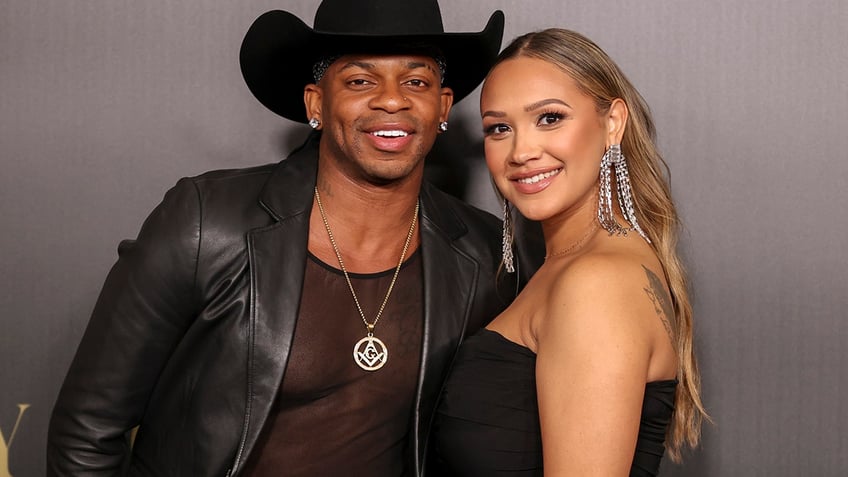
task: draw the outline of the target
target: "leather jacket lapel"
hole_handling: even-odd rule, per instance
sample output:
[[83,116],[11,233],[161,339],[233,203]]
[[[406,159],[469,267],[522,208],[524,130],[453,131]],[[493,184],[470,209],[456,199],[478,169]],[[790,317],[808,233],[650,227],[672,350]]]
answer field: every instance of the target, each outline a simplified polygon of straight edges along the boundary
[[426,183],[422,189],[422,219],[421,224],[424,285],[424,321],[422,347],[422,358],[415,404],[413,451],[415,457],[416,475],[421,475],[425,445],[435,406],[446,374],[465,332],[479,274],[479,266],[476,261],[455,246],[453,241],[466,233],[465,225],[453,216],[445,213],[451,207],[440,207],[428,192]]
[[264,187],[259,203],[279,222],[270,226],[252,231],[248,235],[248,249],[251,275],[250,320],[248,359],[248,384],[244,426],[233,471],[237,473],[244,464],[244,459],[254,447],[280,388],[290,352],[300,301],[307,255],[309,216],[312,204],[312,194],[317,172],[317,148],[302,147],[279,165]]

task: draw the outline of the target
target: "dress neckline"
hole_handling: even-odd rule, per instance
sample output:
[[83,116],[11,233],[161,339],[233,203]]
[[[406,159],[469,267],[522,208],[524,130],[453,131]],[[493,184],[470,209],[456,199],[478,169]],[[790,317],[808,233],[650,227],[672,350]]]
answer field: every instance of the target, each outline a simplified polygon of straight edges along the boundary
[[[477,335],[489,335],[501,342],[519,350],[526,354],[530,354],[535,358],[537,354],[527,347],[511,340],[494,330],[485,327],[480,329]],[[661,387],[680,384],[677,378],[671,378],[669,379],[665,379],[646,382],[646,386],[657,387]]]

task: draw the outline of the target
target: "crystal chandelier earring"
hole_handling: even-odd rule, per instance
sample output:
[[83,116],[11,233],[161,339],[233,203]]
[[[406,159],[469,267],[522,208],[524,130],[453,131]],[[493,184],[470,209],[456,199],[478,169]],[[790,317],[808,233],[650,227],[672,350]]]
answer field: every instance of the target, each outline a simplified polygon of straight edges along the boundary
[[513,222],[509,207],[509,203],[504,197],[503,202],[503,222],[502,245],[502,252],[503,256],[502,260],[506,273],[514,273],[513,252],[512,248],[513,242]]
[[[635,215],[632,197],[632,190],[625,158],[619,144],[610,146],[605,152],[601,160],[598,217],[599,222],[604,229],[611,234],[625,235],[630,230],[634,230],[649,243],[652,243],[639,225]],[[616,178],[616,188],[619,206],[624,218],[630,226],[626,228],[617,223],[613,209],[612,199],[611,178],[613,168]]]

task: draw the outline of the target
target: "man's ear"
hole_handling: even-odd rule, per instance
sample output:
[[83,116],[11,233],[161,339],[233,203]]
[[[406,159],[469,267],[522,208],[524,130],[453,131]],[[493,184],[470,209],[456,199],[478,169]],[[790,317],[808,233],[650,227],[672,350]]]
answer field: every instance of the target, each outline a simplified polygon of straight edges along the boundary
[[322,116],[322,99],[323,93],[321,88],[315,84],[309,84],[304,87],[304,101],[307,119],[316,119],[320,122],[315,129],[318,130],[322,129],[323,125]]
[[626,127],[629,112],[626,104],[621,98],[615,98],[611,104],[606,119],[608,129],[607,148],[611,145],[620,144]]
[[441,110],[439,120],[441,122],[448,120],[449,114],[453,104],[454,96],[452,89],[446,87],[442,87],[440,94]]

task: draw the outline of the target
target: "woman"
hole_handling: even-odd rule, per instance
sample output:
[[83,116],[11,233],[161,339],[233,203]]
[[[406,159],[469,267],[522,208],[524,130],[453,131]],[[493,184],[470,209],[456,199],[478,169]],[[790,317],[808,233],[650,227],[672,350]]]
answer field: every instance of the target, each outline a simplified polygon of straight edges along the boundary
[[[656,475],[666,445],[673,460],[679,459],[681,448],[698,444],[701,423],[706,415],[699,396],[699,376],[692,348],[692,316],[684,271],[676,251],[678,220],[662,170],[665,166],[654,144],[654,125],[644,100],[602,49],[581,35],[567,30],[551,29],[523,35],[506,48],[484,82],[481,100],[487,166],[502,197],[528,219],[541,222],[547,254],[544,263],[510,307],[462,345],[436,416],[430,475],[593,476]],[[509,215],[505,214],[505,269],[512,269]]]

